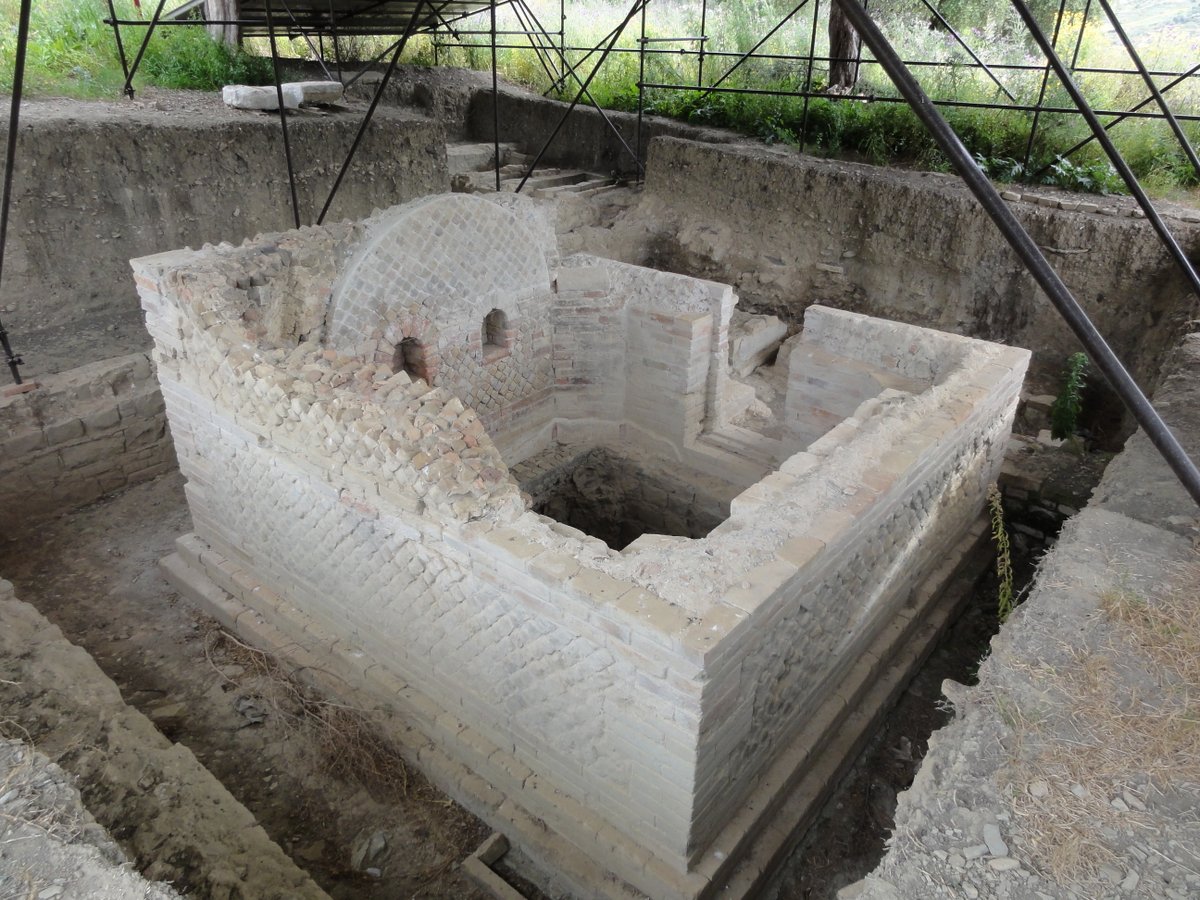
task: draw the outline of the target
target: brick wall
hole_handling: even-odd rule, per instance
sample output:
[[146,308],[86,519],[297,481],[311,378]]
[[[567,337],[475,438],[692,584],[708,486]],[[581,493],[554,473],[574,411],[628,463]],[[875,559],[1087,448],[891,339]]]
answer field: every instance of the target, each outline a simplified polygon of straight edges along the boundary
[[176,461],[158,388],[149,357],[140,353],[92,364],[41,379],[33,390],[0,397],[0,531],[13,538],[27,525],[87,503],[107,493],[173,470]]
[[[381,361],[372,321],[348,330],[366,339],[325,341],[318,327],[298,343],[270,327],[289,306],[312,318],[339,295],[319,259],[347,268],[396,236],[379,222],[437,228],[439,201],[420,212],[272,237],[271,242],[164,254],[133,263],[196,529],[172,565],[180,584],[205,580],[193,593],[242,632],[319,654],[339,673],[395,706],[470,778],[442,773],[445,786],[493,821],[523,809],[625,883],[655,897],[695,897],[711,892],[763,823],[762,780],[821,702],[839,695],[841,675],[880,630],[918,614],[904,608],[911,592],[977,514],[999,463],[1028,353],[956,338],[948,364],[934,372],[918,349],[894,366],[927,382],[891,404],[870,397],[819,440],[746,488],[733,430],[718,433],[731,292],[706,282],[586,259],[545,268],[559,288],[548,311],[554,379],[550,422],[522,445],[616,445],[692,470],[732,498],[728,519],[703,539],[646,534],[620,552],[527,509],[499,448],[477,414],[435,377],[433,386]],[[818,308],[811,313],[813,341],[852,364],[878,363],[889,347],[936,346],[937,335]],[[478,203],[483,226],[498,208],[479,198],[452,198],[441,213]],[[509,249],[518,274],[536,258]],[[517,203],[508,212],[526,225],[535,213]],[[359,309],[388,321],[392,311],[363,302]],[[828,714],[830,729],[848,714],[847,701]],[[453,309],[429,314],[431,326],[459,315]],[[545,358],[531,355],[521,364],[528,373]],[[472,328],[481,311],[463,300]]]

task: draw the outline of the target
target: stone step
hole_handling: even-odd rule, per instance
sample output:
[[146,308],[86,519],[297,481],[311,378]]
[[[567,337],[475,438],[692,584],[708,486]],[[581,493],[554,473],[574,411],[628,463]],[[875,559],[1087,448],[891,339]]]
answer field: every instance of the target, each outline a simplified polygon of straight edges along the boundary
[[[494,167],[494,145],[490,143],[454,143],[446,146],[448,168],[451,176],[488,170]],[[500,158],[502,166],[523,162],[525,155],[518,152],[514,144],[502,143],[500,147]]]

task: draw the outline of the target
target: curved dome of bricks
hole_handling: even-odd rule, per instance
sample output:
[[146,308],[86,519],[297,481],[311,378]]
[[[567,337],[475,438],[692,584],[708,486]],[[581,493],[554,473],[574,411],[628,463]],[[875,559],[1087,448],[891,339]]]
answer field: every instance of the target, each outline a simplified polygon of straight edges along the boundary
[[386,212],[370,222],[363,243],[334,290],[329,317],[328,346],[349,347],[373,337],[372,333],[407,320],[420,324],[419,329],[444,330],[467,319],[480,322],[493,307],[550,289],[550,271],[538,237],[516,214],[499,204],[465,194],[435,196]]

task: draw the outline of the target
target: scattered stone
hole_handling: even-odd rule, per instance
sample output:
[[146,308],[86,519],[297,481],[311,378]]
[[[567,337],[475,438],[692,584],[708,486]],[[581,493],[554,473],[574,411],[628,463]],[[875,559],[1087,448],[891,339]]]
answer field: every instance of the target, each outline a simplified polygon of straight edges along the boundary
[[841,276],[845,274],[845,269],[841,266],[822,263],[816,263],[815,268],[819,271],[834,275]]
[[1087,798],[1090,794],[1089,790],[1084,786],[1078,783],[1070,785],[1070,792],[1076,797],[1082,799]]
[[1080,202],[1078,206],[1078,212],[1094,213],[1097,212],[1099,208],[1098,204],[1087,202]]
[[1120,798],[1115,798],[1110,801],[1110,806],[1115,809],[1121,812],[1129,812],[1129,806]]
[[1049,794],[1049,784],[1043,780],[1036,780],[1028,785],[1028,792],[1030,796],[1036,799],[1046,798]]
[[38,900],[51,900],[58,897],[62,894],[63,889],[61,885],[53,885],[40,891],[37,895]]
[[1113,883],[1117,883],[1123,880],[1123,873],[1111,865],[1104,864],[1099,867],[1099,874],[1106,880]]
[[354,845],[351,855],[351,868],[357,871],[364,871],[370,874],[370,864],[374,863],[380,859],[388,848],[386,835],[382,830],[378,830],[361,839]]
[[1122,798],[1129,807],[1141,811],[1146,811],[1146,806],[1138,797],[1128,790],[1124,790],[1122,793]]
[[246,721],[248,725],[260,724],[267,718],[268,712],[256,698],[245,696],[239,696],[234,702],[234,708]]
[[1131,892],[1136,890],[1141,877],[1137,871],[1131,870],[1120,884],[1121,889],[1127,892]]
[[991,859],[987,862],[991,869],[998,872],[1011,871],[1018,869],[1021,863],[1015,858],[1005,856]]
[[992,856],[999,857],[1004,857],[1008,855],[1009,849],[1002,837],[998,825],[989,823],[984,825],[983,832],[984,841]]
[[735,311],[732,318],[729,337],[730,355],[730,364],[734,374],[741,378],[747,376],[777,352],[780,344],[787,334],[787,326],[775,316],[761,315],[744,315]]
[[980,844],[966,848],[961,851],[966,860],[973,860],[981,858],[989,853],[987,844]]
[[1012,191],[1003,191],[1000,195],[1003,200],[1011,202],[1016,202],[1022,200],[1022,194]]
[[1062,447],[1066,442],[1062,439],[1057,439],[1053,438],[1050,429],[1043,429],[1038,432],[1037,439],[1038,443],[1054,448]]
[[966,861],[962,855],[958,852],[954,852],[949,854],[947,861],[949,865],[955,868],[964,868]]
[[979,892],[974,886],[969,883],[963,883],[962,888],[964,896],[968,898],[968,900],[974,900],[979,897]]

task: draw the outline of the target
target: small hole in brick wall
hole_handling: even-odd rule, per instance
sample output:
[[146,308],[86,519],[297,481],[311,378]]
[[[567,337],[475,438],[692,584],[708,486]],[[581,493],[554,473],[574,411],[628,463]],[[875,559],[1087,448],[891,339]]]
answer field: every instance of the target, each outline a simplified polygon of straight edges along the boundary
[[485,359],[493,359],[508,353],[510,342],[507,316],[501,309],[493,309],[485,317],[482,328],[482,348]]
[[410,337],[402,340],[395,348],[393,355],[392,368],[394,372],[404,371],[415,379],[423,379],[428,382],[430,378],[429,366],[425,346],[416,339]]
[[534,511],[598,538],[614,549],[622,549],[641,535],[648,533],[702,538],[729,516],[728,504],[717,500],[688,480],[600,447],[580,452],[557,447],[520,465],[513,471],[521,481],[521,488],[532,496]]

